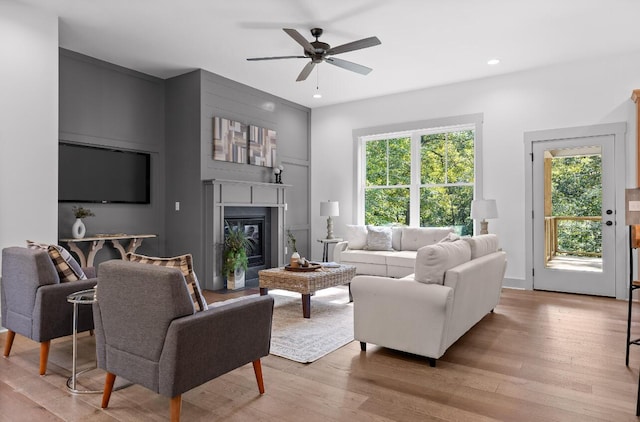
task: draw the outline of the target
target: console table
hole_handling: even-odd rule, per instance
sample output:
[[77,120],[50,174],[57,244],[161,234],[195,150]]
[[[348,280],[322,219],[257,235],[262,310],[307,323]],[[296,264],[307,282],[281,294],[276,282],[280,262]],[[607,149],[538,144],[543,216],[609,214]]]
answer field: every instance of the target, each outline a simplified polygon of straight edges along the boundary
[[[80,260],[81,267],[93,267],[96,253],[104,246],[105,241],[111,241],[115,249],[119,251],[123,260],[128,252],[134,252],[141,244],[144,238],[156,238],[156,234],[139,234],[135,235],[121,234],[115,234],[113,235],[96,235],[92,237],[87,237],[79,239],[72,238],[60,239],[61,242],[65,242],[69,245],[69,249],[77,254]],[[82,250],[78,247],[78,243],[90,243],[89,250],[86,256]],[[124,247],[120,243],[121,240],[129,240],[128,246]]]

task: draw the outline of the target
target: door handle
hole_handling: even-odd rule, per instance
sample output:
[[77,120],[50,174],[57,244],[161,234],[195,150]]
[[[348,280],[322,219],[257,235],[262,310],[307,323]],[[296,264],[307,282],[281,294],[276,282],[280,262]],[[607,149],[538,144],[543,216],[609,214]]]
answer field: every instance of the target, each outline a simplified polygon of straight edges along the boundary
[[613,224],[613,222],[611,221],[606,221],[605,225],[606,224],[608,226],[614,225]]
[[606,210],[606,214],[609,215],[610,215],[614,212],[613,211],[609,209],[610,210]]

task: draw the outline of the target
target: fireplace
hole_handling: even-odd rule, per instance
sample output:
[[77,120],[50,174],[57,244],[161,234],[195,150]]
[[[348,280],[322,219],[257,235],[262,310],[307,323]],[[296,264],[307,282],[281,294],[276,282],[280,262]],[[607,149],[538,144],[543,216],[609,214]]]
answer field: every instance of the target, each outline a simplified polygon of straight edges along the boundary
[[258,286],[258,270],[284,265],[286,254],[286,192],[290,185],[215,179],[204,181],[205,191],[204,205],[205,259],[204,277],[200,279],[202,288],[209,290],[219,290],[225,288],[226,277],[222,272],[222,258],[225,224],[231,221],[243,225],[246,234],[258,232],[256,246],[250,252],[250,267],[246,274],[245,286]]
[[248,287],[256,287],[258,284],[258,271],[271,267],[270,263],[271,259],[267,249],[271,246],[270,208],[262,207],[226,207],[224,211],[225,233],[228,231],[228,227],[240,227],[249,240],[249,246],[246,248],[248,260],[248,267],[245,277],[245,285]]

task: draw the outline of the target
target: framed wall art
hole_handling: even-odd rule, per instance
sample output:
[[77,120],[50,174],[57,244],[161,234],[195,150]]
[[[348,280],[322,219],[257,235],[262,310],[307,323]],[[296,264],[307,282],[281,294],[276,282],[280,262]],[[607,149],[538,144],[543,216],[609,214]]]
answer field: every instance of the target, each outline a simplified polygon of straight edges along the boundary
[[240,122],[218,117],[214,117],[213,143],[213,159],[215,160],[239,163],[247,163],[247,130],[248,126]]
[[268,167],[273,167],[276,162],[276,132],[277,131],[256,126],[249,126],[249,164]]

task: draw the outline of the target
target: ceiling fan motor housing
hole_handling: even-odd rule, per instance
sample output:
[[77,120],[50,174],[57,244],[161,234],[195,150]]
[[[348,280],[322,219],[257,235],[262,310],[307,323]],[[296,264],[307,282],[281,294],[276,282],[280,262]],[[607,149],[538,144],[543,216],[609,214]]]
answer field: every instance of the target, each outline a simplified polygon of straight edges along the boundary
[[312,59],[316,63],[321,62],[325,56],[327,51],[330,49],[330,45],[326,43],[319,41],[314,41],[309,43],[314,47],[315,55],[305,50],[304,54]]

